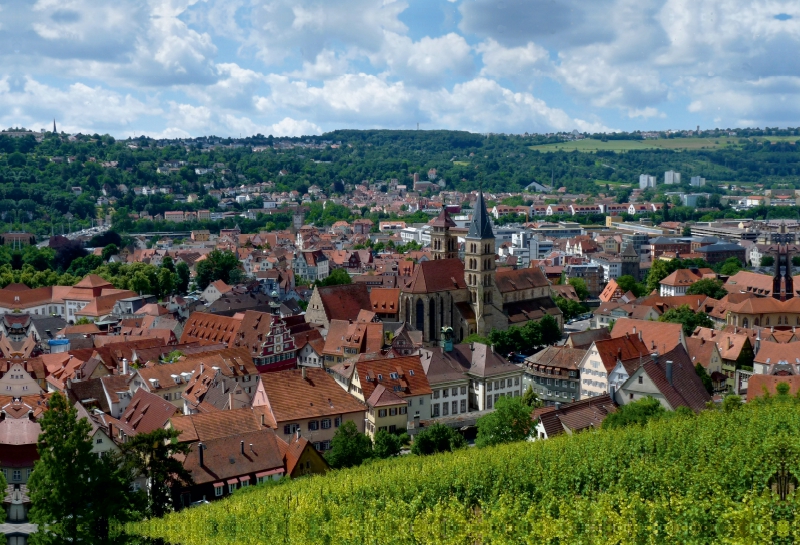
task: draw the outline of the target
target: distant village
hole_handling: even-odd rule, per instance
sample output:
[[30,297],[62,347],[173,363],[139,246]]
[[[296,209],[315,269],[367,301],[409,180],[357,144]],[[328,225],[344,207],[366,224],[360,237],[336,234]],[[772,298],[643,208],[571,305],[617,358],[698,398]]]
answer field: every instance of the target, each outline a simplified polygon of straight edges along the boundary
[[[800,280],[792,271],[800,246],[800,225],[795,221],[721,220],[686,224],[669,220],[654,225],[649,215],[664,205],[639,201],[639,194],[656,182],[646,174],[626,204],[544,188],[530,194],[532,205],[495,205],[511,195],[441,191],[427,199],[420,192],[439,188],[434,170],[408,188],[397,182],[357,185],[346,198],[328,198],[319,187],[311,186],[307,195],[269,193],[269,186],[244,186],[219,192],[221,210],[227,198],[243,204],[255,193],[264,199],[259,213],[290,211],[293,221],[287,230],[246,233],[237,228],[133,236],[134,243],[108,258],[109,262],[161,264],[166,257],[192,271],[215,250],[230,252],[239,260],[243,281],[232,286],[216,279],[203,289],[164,298],[122,289],[91,273],[72,286],[39,287],[11,284],[0,290],[0,404],[0,465],[9,484],[8,497],[29,508],[25,486],[36,460],[41,418],[54,392],[63,394],[91,424],[94,453],[117,451],[129,438],[161,428],[173,429],[190,449],[183,462],[194,483],[176,492],[182,507],[226,497],[239,488],[268,480],[329,471],[325,456],[338,429],[348,420],[371,439],[379,430],[416,434],[437,421],[473,439],[477,419],[491,412],[501,396],[521,397],[530,390],[541,402],[531,415],[531,441],[598,427],[617,408],[651,396],[670,412],[684,407],[697,412],[733,393],[745,400],[774,389],[778,376],[800,389]],[[554,320],[563,335],[557,344],[504,354],[486,340],[492,334],[546,320]],[[305,223],[310,198],[324,202],[396,213],[400,219],[339,221],[324,227]],[[686,331],[684,324],[658,320],[670,311],[685,309],[709,317],[707,325]],[[225,211],[165,212],[166,221],[223,218]],[[589,309],[584,315],[567,317],[557,301],[571,301]],[[605,225],[589,226],[562,216],[605,215]],[[701,281],[715,281],[722,289],[712,296],[691,289]],[[31,235],[7,234],[4,241],[17,247],[31,243]],[[426,223],[406,223],[401,216],[421,211],[430,215]],[[653,282],[652,270],[687,262]],[[737,206],[759,206],[761,197],[747,196]],[[731,275],[717,266],[734,260],[739,265]],[[667,183],[679,182],[679,173],[666,173]],[[653,288],[636,295],[631,285]],[[693,194],[679,197],[693,207]],[[155,189],[131,188],[142,195]]]

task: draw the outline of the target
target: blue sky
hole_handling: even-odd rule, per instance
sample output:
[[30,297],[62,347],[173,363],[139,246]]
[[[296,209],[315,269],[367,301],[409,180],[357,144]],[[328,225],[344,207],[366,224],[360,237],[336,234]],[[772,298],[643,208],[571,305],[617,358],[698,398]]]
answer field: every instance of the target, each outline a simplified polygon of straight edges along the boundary
[[255,133],[298,136],[342,128],[459,129],[480,132],[596,131],[757,126],[800,126],[800,18],[800,3],[783,0],[317,0],[42,0],[26,2],[0,0],[0,126],[51,127],[53,117],[64,131],[174,137],[208,135],[235,136]]

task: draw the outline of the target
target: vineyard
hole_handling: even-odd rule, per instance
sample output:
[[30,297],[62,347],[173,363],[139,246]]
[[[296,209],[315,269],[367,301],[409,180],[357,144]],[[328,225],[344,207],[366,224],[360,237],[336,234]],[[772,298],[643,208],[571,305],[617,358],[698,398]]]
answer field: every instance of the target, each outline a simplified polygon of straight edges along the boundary
[[535,443],[519,443],[427,457],[407,456],[264,488],[255,486],[229,499],[132,525],[128,531],[182,545],[329,544],[609,544],[793,543],[800,535],[800,529],[793,518],[798,502],[794,492],[800,470],[800,400],[781,395],[728,412],[706,411],[698,416],[675,416],[645,426],[587,433]]

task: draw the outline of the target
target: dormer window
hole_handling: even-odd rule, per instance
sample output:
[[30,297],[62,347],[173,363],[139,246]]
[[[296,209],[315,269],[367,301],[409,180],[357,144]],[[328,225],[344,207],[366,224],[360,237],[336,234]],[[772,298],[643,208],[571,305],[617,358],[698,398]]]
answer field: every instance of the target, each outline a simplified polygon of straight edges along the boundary
[[393,372],[389,374],[392,379],[398,379],[399,377],[397,373],[396,372]]
[[382,381],[382,374],[379,374],[377,375],[378,381]]

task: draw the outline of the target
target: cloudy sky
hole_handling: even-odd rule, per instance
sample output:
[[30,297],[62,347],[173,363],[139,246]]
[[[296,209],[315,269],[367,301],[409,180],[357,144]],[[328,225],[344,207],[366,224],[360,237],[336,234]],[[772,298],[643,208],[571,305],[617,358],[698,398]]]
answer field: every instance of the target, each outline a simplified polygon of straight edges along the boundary
[[83,0],[0,0],[0,126],[51,127],[53,117],[64,131],[174,137],[208,135],[232,136],[255,134],[291,135],[314,134],[338,128],[439,128],[516,133],[579,129],[589,131],[709,127],[800,126],[800,2],[782,0]]

